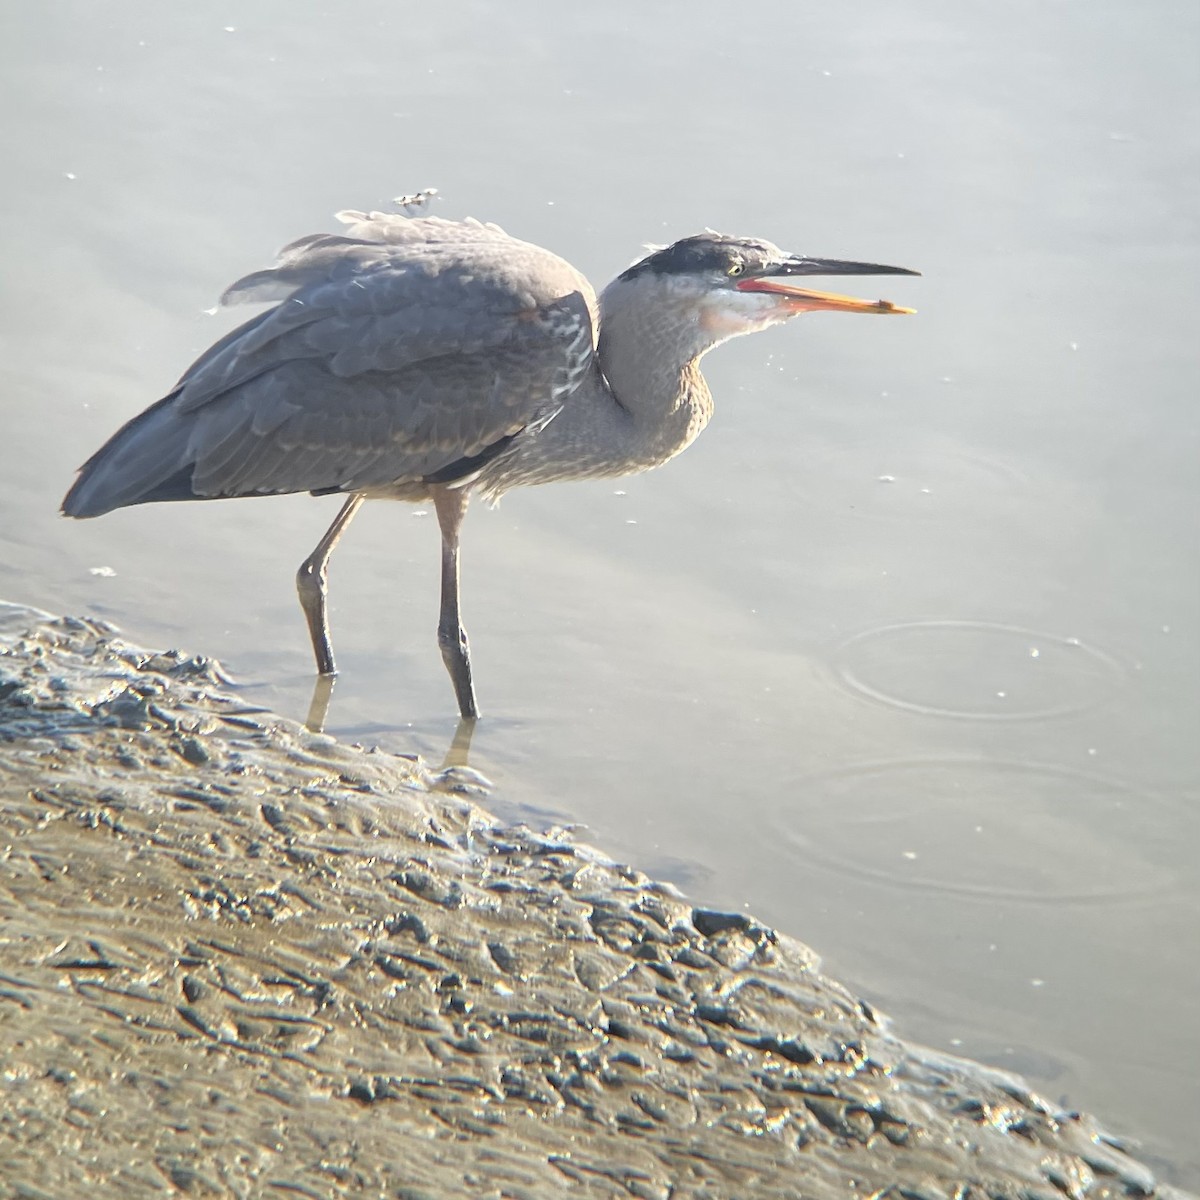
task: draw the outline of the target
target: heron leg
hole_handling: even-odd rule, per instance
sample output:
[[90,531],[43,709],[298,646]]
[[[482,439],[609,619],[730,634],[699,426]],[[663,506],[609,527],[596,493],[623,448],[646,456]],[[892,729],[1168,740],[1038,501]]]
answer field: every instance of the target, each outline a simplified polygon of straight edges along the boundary
[[459,597],[459,533],[468,506],[469,496],[465,489],[438,486],[431,491],[442,535],[441,581],[441,603],[438,630],[438,641],[446,667],[453,683],[461,716],[466,720],[474,720],[480,715],[473,687],[468,638],[461,621]]
[[301,565],[296,576],[298,596],[308,624],[318,671],[321,676],[332,676],[337,674],[331,644],[327,606],[327,572],[328,562],[333,550],[364,499],[360,493],[349,497],[311,554]]

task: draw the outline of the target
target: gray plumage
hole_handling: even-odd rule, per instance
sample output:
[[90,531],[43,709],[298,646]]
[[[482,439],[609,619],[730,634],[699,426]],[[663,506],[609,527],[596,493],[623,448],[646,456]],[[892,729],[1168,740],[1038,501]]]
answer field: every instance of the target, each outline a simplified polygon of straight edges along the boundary
[[422,499],[421,482],[550,416],[592,359],[595,298],[585,279],[559,258],[483,224],[346,212],[347,235],[308,237],[285,248],[277,266],[237,281],[221,298],[227,304],[275,300],[275,306],[224,337],[187,370],[167,399],[130,423],[87,464],[63,509],[73,516],[93,516],[126,505],[178,496],[182,484],[196,499],[307,491],[361,491],[400,488],[412,499]]
[[274,267],[247,275],[225,291],[223,304],[270,301],[275,305],[223,337],[193,364],[166,397],[126,424],[84,466],[62,505],[67,516],[86,517],[145,502],[302,492],[345,493],[351,497],[297,579],[321,673],[333,674],[325,596],[326,560],[363,498],[434,500],[443,530],[443,607],[439,636],[464,716],[477,716],[466,641],[457,612],[457,532],[471,491],[493,500],[513,486],[635,472],[663,463],[688,445],[708,421],[713,404],[697,362],[712,345],[816,307],[883,312],[908,310],[797,289],[787,277],[819,273],[911,273],[901,269],[787,255],[768,242],[703,233],[648,256],[616,278],[599,300],[587,280],[563,259],[485,223],[345,211],[342,235],[312,235],[286,246]]

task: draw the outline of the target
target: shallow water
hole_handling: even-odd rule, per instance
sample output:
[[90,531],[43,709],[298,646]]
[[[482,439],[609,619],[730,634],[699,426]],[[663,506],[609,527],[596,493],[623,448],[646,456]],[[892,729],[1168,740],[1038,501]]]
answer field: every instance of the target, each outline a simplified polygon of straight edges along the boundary
[[[804,938],[919,1039],[1022,1071],[1052,1098],[1097,1111],[1195,1184],[1200,1174],[1194,1139],[1198,900],[1197,614],[1196,492],[1197,18],[1193,5],[915,3],[819,13],[766,4],[736,23],[723,5],[612,5],[588,11],[530,4],[403,13],[391,5],[166,8],[146,2],[104,11],[69,3],[6,13],[7,160],[5,342],[0,393],[0,594],[51,609],[102,614],[139,640],[217,653],[256,699],[303,717],[313,680],[291,576],[337,508],[333,499],[147,507],[76,525],[53,515],[75,467],[126,418],[153,400],[234,318],[204,313],[225,285],[343,207],[384,207],[392,196],[435,184],[444,216],[473,213],[557,250],[602,282],[653,241],[712,227],[762,235],[798,251],[911,265],[926,277],[865,285],[921,312],[901,321],[818,316],[722,348],[705,361],[718,415],[698,444],[662,471],[624,481],[533,490],[471,515],[465,540],[465,607],[485,714],[471,751],[511,816],[588,824],[591,840],[718,903],[743,906]],[[327,725],[333,733],[441,758],[456,723],[436,644],[436,525],[429,514],[380,504],[365,509],[333,561],[334,638],[342,670]]]

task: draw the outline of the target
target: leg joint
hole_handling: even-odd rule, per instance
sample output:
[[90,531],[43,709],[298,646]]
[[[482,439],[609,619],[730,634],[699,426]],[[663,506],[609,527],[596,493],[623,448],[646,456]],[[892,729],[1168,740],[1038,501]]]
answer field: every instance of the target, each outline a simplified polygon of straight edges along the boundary
[[439,646],[444,654],[449,653],[460,657],[467,658],[469,651],[469,644],[466,632],[461,626],[439,624],[437,635]]

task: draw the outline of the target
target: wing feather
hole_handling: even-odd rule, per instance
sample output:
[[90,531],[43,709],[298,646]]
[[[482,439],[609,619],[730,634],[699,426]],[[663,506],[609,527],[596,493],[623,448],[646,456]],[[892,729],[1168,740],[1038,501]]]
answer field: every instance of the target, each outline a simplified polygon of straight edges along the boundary
[[378,488],[428,478],[551,418],[594,357],[597,302],[589,283],[566,262],[489,224],[350,212],[339,215],[348,227],[343,235],[314,234],[285,246],[275,266],[239,279],[225,294],[225,303],[268,299],[278,303],[223,337],[189,368],[170,395],[129,423],[85,465],[66,510],[88,516],[117,506],[176,495],[190,466],[192,494],[207,497],[293,491]]

